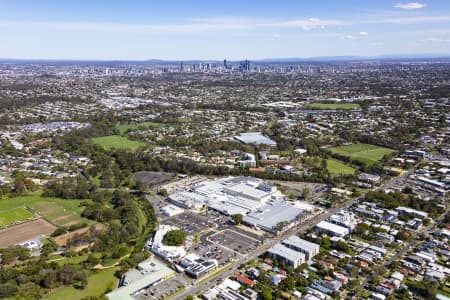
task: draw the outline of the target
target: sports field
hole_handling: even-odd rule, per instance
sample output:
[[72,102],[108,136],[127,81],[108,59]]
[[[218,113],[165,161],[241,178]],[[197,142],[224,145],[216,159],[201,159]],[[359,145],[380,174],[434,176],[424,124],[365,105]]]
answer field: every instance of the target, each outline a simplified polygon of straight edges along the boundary
[[331,152],[336,154],[349,157],[352,159],[359,161],[368,165],[371,165],[381,160],[385,154],[390,154],[396,151],[388,148],[373,145],[360,143],[356,143],[348,146],[343,146],[339,147],[329,148]]
[[343,110],[347,110],[356,109],[360,108],[360,105],[356,103],[313,103],[308,105],[308,107],[312,109],[328,109]]
[[131,130],[137,129],[142,127],[144,128],[157,127],[165,125],[163,123],[151,122],[144,122],[142,123],[123,124],[119,124],[116,126],[119,130],[121,135],[125,133],[128,130],[133,129]]
[[[90,224],[96,223],[92,221],[84,218],[80,216],[85,207],[80,206],[81,200],[75,200],[45,197],[41,197],[41,192],[40,191],[24,196],[1,199],[0,201],[0,218],[3,215],[9,215],[6,212],[12,211],[17,212],[17,216],[29,218],[35,216],[24,207],[27,207],[33,210],[39,215],[60,226],[68,226],[83,222]],[[6,221],[10,221],[14,217],[8,217]],[[26,210],[29,214],[25,214]],[[5,212],[4,214],[1,214],[1,212]]]
[[14,223],[26,221],[26,220],[35,218],[37,216],[25,208],[23,207],[18,207],[10,209],[1,211],[0,212],[0,228]]
[[335,159],[327,159],[327,169],[330,174],[339,175],[352,175],[355,173],[355,169]]
[[122,149],[128,149],[133,151],[136,150],[141,147],[145,146],[145,143],[137,141],[130,140],[126,138],[119,135],[112,135],[110,136],[106,136],[93,138],[92,141],[96,144],[108,150],[113,149],[111,148]]
[[43,235],[48,235],[52,233],[57,228],[48,222],[41,218],[39,219],[6,228],[7,229],[0,230],[0,248],[5,248],[23,242],[30,240]]

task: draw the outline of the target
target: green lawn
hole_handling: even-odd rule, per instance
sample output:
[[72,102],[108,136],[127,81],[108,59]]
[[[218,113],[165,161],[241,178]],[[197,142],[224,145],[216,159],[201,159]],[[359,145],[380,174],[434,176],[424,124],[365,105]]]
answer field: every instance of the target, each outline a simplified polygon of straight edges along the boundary
[[343,110],[347,110],[356,109],[360,108],[360,105],[356,103],[312,103],[308,105],[308,108],[315,109],[328,109]]
[[136,150],[141,147],[145,146],[145,143],[137,141],[130,140],[126,138],[119,135],[113,135],[109,136],[106,136],[93,138],[92,141],[96,144],[109,150],[110,149],[114,148],[119,149],[123,149]]
[[142,123],[123,124],[119,124],[116,126],[119,130],[121,135],[125,133],[127,131],[131,129],[133,130],[136,129],[143,127],[144,128],[157,127],[165,125],[163,123],[151,122],[144,122]]
[[0,211],[0,227],[2,227],[13,223],[18,222],[24,221],[28,219],[34,218],[37,216],[25,208],[23,207],[16,207],[14,208]]
[[0,199],[0,212],[20,209],[25,211],[24,207],[30,208],[37,213],[60,226],[69,226],[81,222],[85,222],[89,224],[93,224],[96,222],[80,217],[81,214],[85,207],[78,205],[83,201],[79,200],[64,199],[47,197],[41,197],[41,191],[37,191],[24,196]]
[[327,169],[330,174],[343,175],[352,175],[355,173],[355,169],[335,159],[327,159]]
[[328,149],[333,153],[344,156],[350,157],[350,158],[367,164],[368,165],[374,164],[382,159],[384,155],[389,154],[396,151],[391,149],[373,145],[360,143],[356,143],[348,146],[336,147]]
[[49,300],[64,300],[62,299],[79,300],[91,296],[100,296],[106,293],[108,289],[114,289],[117,283],[117,279],[114,275],[115,271],[119,270],[118,266],[113,268],[107,269],[99,271],[88,278],[88,283],[87,287],[83,290],[74,288],[73,286],[59,288],[53,291],[43,298]]

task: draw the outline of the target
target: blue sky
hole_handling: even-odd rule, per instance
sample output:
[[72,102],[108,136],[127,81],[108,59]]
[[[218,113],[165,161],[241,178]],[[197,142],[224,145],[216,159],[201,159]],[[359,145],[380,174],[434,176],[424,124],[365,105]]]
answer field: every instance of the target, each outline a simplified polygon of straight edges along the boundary
[[450,0],[401,1],[373,0],[269,0],[249,1],[242,0],[210,1],[133,0],[121,1],[108,0],[72,1],[66,0],[50,1],[0,0],[0,58],[55,59],[121,59],[125,60],[166,59],[255,59],[355,55],[359,56],[432,54],[450,55]]

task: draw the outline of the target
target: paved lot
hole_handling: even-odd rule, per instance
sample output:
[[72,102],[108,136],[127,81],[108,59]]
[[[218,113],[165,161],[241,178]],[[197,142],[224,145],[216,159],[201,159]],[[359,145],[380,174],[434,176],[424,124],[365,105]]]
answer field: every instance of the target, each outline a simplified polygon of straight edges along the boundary
[[144,290],[140,293],[133,298],[140,300],[149,299],[163,299],[177,292],[178,290],[186,285],[186,282],[179,276],[175,276],[175,277],[165,281],[161,283],[150,287]]
[[176,226],[181,229],[185,231],[189,235],[199,233],[207,229],[215,228],[216,224],[213,219],[191,212],[186,211],[181,214],[172,217],[164,220],[164,224]]
[[226,229],[224,230],[212,235],[207,239],[210,241],[219,244],[226,248],[230,249],[237,252],[241,254],[247,254],[250,250],[254,250],[261,242],[257,239],[250,237],[247,233],[247,236],[240,232],[230,229]]

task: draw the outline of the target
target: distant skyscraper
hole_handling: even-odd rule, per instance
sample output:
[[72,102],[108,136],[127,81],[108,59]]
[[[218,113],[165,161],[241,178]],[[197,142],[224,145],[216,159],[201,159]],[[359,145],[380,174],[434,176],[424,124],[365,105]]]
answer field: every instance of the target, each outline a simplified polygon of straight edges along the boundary
[[239,67],[241,71],[250,71],[250,62],[249,60],[245,60],[240,62],[240,67]]
[[181,60],[180,65],[180,71],[183,72],[184,70],[183,60],[182,62]]
[[226,70],[228,68],[227,61],[228,60],[224,59],[223,65]]

